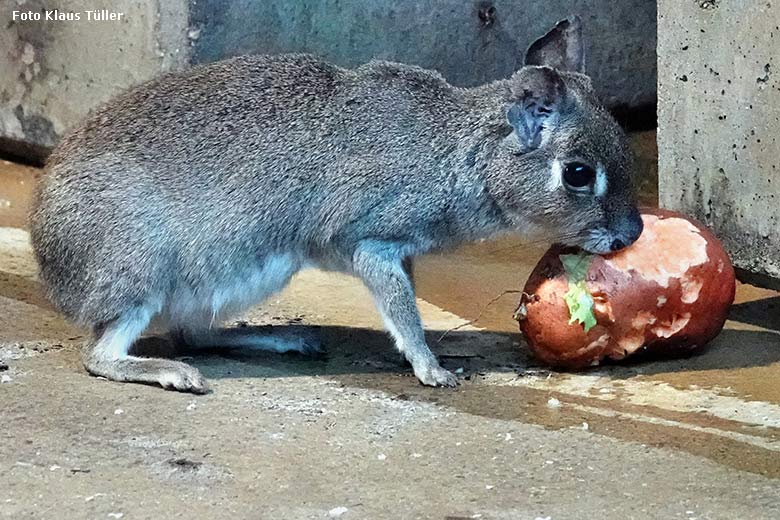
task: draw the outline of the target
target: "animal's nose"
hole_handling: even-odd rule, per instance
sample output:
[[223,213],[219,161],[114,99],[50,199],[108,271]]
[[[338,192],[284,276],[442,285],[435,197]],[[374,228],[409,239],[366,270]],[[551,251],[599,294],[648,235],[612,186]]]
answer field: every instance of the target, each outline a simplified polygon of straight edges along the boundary
[[643,221],[638,210],[634,209],[629,216],[621,234],[621,238],[616,240],[612,243],[613,249],[618,244],[619,244],[618,248],[624,248],[634,243],[640,236],[643,230]]
[[632,228],[628,244],[627,245],[633,244],[641,235],[643,231],[643,221],[638,211],[637,211],[632,219]]
[[627,247],[634,243],[640,236],[643,230],[643,222],[638,211],[634,210],[625,223],[620,234],[619,232],[620,238],[614,238],[609,247],[611,251],[618,251]]
[[610,247],[611,251],[617,251],[626,247],[626,244],[620,239],[614,239],[611,244]]

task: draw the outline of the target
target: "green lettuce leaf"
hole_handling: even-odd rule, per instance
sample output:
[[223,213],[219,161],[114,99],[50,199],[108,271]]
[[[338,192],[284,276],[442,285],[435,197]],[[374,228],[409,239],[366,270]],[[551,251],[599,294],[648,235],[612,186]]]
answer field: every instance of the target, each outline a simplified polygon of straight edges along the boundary
[[577,283],[585,280],[589,268],[592,260],[592,256],[584,253],[578,254],[558,255],[562,263],[568,279],[571,282]]
[[586,283],[586,276],[592,260],[592,256],[583,253],[571,255],[559,255],[567,277],[569,289],[564,297],[569,309],[570,319],[569,324],[579,323],[583,324],[586,333],[598,323],[592,310],[594,302]]

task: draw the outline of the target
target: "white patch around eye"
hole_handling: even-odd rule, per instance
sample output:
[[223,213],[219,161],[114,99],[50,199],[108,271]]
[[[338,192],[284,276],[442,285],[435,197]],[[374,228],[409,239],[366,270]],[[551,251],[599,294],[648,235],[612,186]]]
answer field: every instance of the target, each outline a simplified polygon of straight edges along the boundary
[[551,168],[551,173],[550,178],[548,182],[548,191],[554,191],[562,186],[562,178],[563,166],[561,162],[557,159],[552,161]]
[[607,192],[608,185],[607,176],[603,166],[599,164],[596,169],[596,177],[594,189],[594,194],[598,197],[603,197]]

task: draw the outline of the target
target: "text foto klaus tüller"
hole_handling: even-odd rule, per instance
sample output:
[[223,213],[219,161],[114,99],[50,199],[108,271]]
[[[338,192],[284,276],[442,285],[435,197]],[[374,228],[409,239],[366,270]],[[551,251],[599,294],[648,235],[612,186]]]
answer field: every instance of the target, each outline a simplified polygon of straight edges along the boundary
[[126,19],[125,13],[103,9],[99,10],[73,11],[62,11],[54,8],[54,10],[32,11],[26,11],[14,10],[11,18],[15,21],[121,21]]

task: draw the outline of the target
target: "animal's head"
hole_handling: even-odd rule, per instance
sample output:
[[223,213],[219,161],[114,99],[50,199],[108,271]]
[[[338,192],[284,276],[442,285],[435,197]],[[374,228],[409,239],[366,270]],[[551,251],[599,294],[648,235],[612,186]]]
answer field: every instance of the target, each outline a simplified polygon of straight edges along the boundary
[[493,195],[509,217],[519,225],[530,224],[553,241],[580,246],[593,253],[606,253],[624,248],[634,242],[642,232],[642,222],[636,207],[632,180],[633,158],[624,132],[595,96],[590,78],[584,74],[584,52],[579,18],[574,17],[560,22],[547,34],[532,44],[526,54],[524,67],[515,73],[509,81],[505,107],[505,137],[495,153],[488,178],[493,180]]

